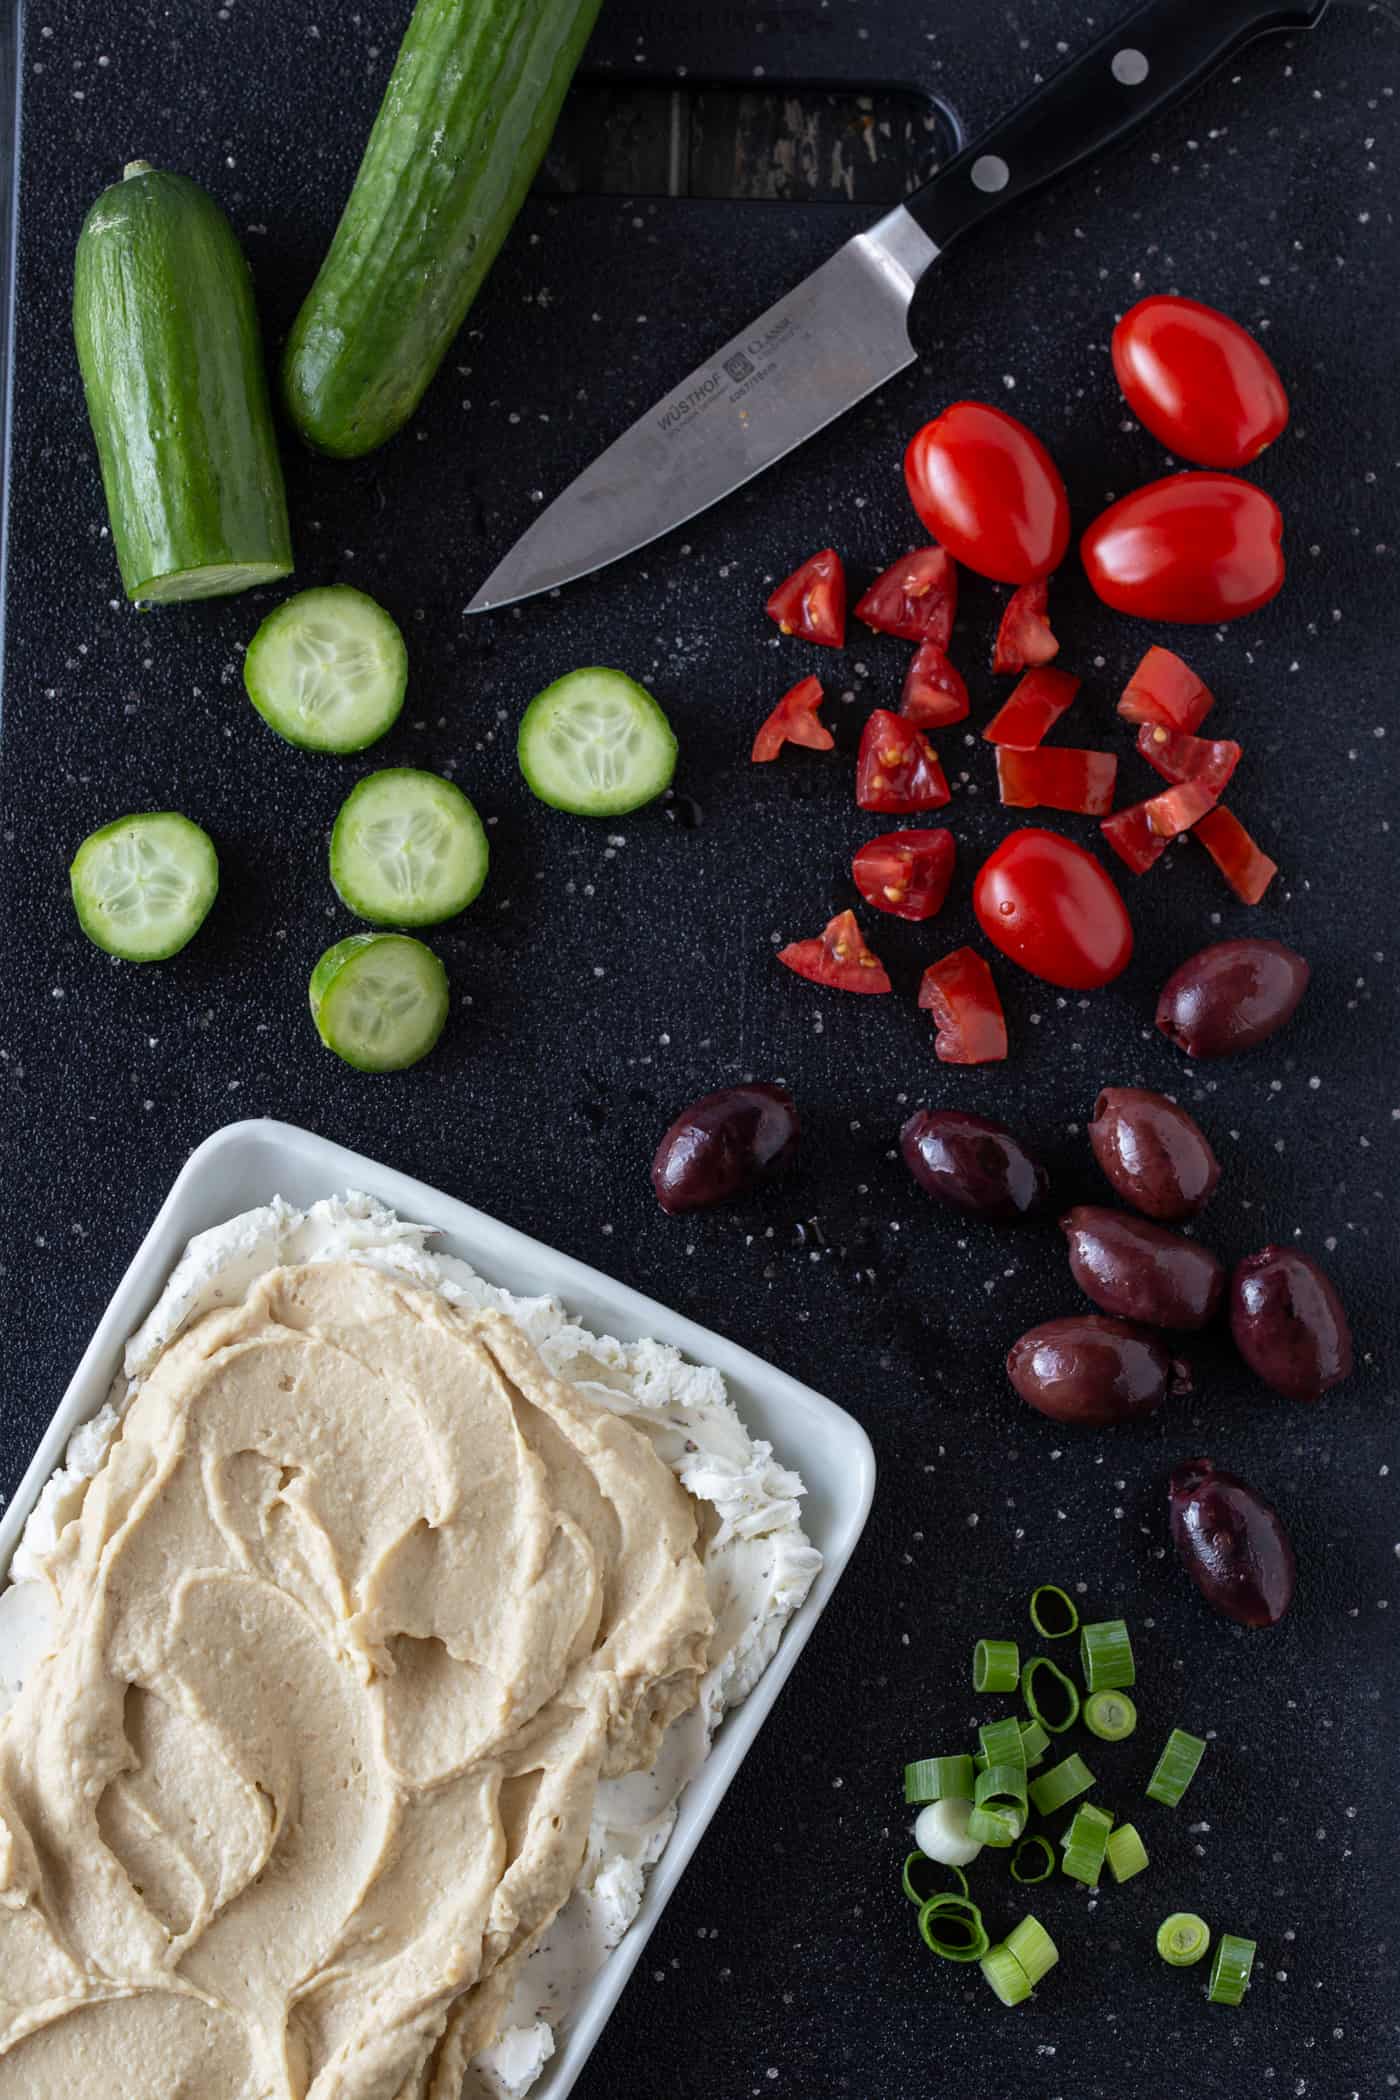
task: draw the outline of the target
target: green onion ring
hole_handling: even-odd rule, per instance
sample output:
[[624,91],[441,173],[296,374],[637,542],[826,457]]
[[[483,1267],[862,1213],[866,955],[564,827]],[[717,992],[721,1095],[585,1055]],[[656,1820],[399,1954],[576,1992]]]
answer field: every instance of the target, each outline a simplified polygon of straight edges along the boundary
[[1029,1720],[1020,1724],[1024,1756],[1028,1768],[1040,1763],[1051,1739],[1043,1724],[1037,1720]]
[[1024,1744],[1019,1723],[1013,1716],[997,1722],[983,1725],[979,1730],[980,1751],[986,1762],[982,1769],[995,1765],[1025,1764]]
[[[941,1958],[962,1963],[979,1962],[987,1952],[989,1943],[980,1909],[967,1898],[949,1895],[933,1898],[921,1906],[918,1920],[921,1937],[930,1951]],[[966,1936],[950,1940],[937,1932],[936,1926],[939,1919],[947,1921],[952,1931]]]
[[987,1952],[980,1962],[982,1974],[1003,2005],[1010,2007],[1019,2004],[1031,1995],[1031,1982],[1016,1957],[1003,1942]]
[[1133,1733],[1137,1725],[1137,1712],[1134,1702],[1125,1692],[1114,1690],[1101,1690],[1091,1694],[1083,1703],[1082,1718],[1091,1733],[1103,1740],[1113,1742],[1123,1740]]
[[1257,1945],[1254,1941],[1223,1933],[1217,1946],[1207,1992],[1209,2002],[1238,2006],[1248,1989]]
[[1082,1626],[1080,1634],[1081,1664],[1086,1690],[1090,1692],[1131,1687],[1135,1681],[1135,1665],[1127,1623],[1120,1619]]
[[1090,1804],[1083,1804],[1076,1813],[1062,1841],[1066,1850],[1061,1870],[1065,1875],[1092,1889],[1097,1887],[1105,1858],[1113,1818],[1109,1813]]
[[1210,1929],[1205,1920],[1194,1913],[1173,1913],[1161,1922],[1156,1935],[1156,1949],[1163,1961],[1174,1967],[1191,1966],[1203,1958],[1209,1948],[1211,1937]]
[[975,1643],[973,1659],[973,1688],[977,1693],[1014,1691],[1017,1685],[1020,1666],[1018,1644],[1011,1641],[980,1639]]
[[[1013,1879],[1021,1884],[1034,1885],[1050,1879],[1055,1871],[1055,1860],[1054,1851],[1048,1839],[1043,1834],[1037,1833],[1021,1838],[1012,1856],[1010,1870]],[[1042,1872],[1023,1872],[1021,1863],[1024,1856],[1031,1851],[1038,1852],[1044,1862]]]
[[1050,1935],[1034,1915],[1027,1913],[1007,1936],[1004,1944],[1020,1964],[1033,1988],[1059,1961],[1059,1950]]
[[991,1765],[976,1779],[974,1799],[977,1807],[990,1804],[999,1806],[1010,1805],[1024,1811],[1027,1797],[1027,1783],[1024,1767],[1019,1765]]
[[1095,1785],[1094,1776],[1077,1753],[1073,1753],[1029,1785],[1030,1801],[1040,1815],[1049,1815]]
[[[902,1885],[905,1895],[921,1908],[939,1894],[959,1893],[966,1898],[969,1893],[969,1886],[961,1868],[932,1860],[916,1847],[905,1859],[902,1874]],[[936,1890],[931,1892],[917,1888],[915,1878],[921,1866],[955,1878],[956,1890]]]
[[1147,1851],[1137,1830],[1132,1824],[1125,1824],[1110,1832],[1107,1844],[1107,1863],[1115,1881],[1121,1884],[1146,1868],[1149,1862]]
[[974,1775],[971,1757],[965,1754],[920,1759],[905,1766],[904,1774],[904,1798],[907,1805],[923,1804],[945,1798],[973,1798]]
[[1205,1741],[1179,1729],[1173,1729],[1162,1751],[1146,1788],[1148,1798],[1168,1806],[1177,1807],[1192,1781],[1206,1749]]
[[[1074,1600],[1059,1585],[1045,1584],[1039,1586],[1031,1595],[1029,1613],[1033,1627],[1042,1638],[1055,1639],[1068,1637],[1079,1630],[1080,1616]],[[1058,1626],[1047,1625],[1044,1621],[1040,1604],[1042,1598],[1054,1599],[1064,1610],[1068,1623]]]
[[1026,1816],[1024,1807],[998,1802],[981,1807],[974,1807],[969,1818],[967,1833],[969,1838],[995,1849],[1008,1849],[1018,1840],[1024,1831]]
[[[1050,1658],[1036,1656],[1029,1659],[1023,1669],[1021,1679],[1022,1698],[1033,1720],[1051,1734],[1063,1733],[1073,1726],[1080,1714],[1080,1695],[1074,1683]],[[1069,1708],[1066,1719],[1058,1721],[1052,1720],[1043,1713],[1037,1701],[1034,1685],[1035,1676],[1038,1671],[1048,1672],[1064,1690]]]

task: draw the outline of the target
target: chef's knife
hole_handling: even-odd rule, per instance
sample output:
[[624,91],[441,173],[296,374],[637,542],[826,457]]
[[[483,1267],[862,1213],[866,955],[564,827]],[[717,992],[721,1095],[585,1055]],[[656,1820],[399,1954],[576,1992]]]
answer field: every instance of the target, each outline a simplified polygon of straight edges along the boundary
[[925,186],[854,238],[668,393],[568,486],[509,551],[466,610],[480,612],[565,584],[632,553],[704,510],[787,454],[916,358],[905,324],[921,276],[953,241],[1000,209],[1117,142],[1262,32],[1305,29],[1320,20],[1328,0],[1150,0],[1057,72],[992,130],[960,153]]

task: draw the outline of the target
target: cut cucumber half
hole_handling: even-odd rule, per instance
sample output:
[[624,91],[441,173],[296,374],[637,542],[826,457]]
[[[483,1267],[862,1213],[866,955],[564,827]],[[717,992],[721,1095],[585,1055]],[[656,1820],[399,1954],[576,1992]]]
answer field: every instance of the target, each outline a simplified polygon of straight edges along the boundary
[[349,936],[324,952],[311,974],[309,993],[312,1015],[322,1042],[346,1063],[364,1072],[386,1072],[410,1067],[429,1053],[441,1034],[449,1009],[448,977],[440,959],[421,942],[406,935],[373,933]]
[[603,817],[626,814],[657,798],[670,783],[676,766],[677,741],[662,708],[644,688],[620,672],[604,667],[588,667],[570,672],[536,696],[525,712],[518,735],[518,760],[531,792],[549,805],[572,814]]
[[434,774],[410,768],[390,768],[373,773],[357,784],[342,806],[332,831],[329,872],[337,893],[352,912],[378,926],[418,926],[433,924],[459,913],[476,897],[485,879],[490,858],[486,832],[472,803],[454,784]]
[[201,827],[177,812],[128,815],[94,831],[81,845],[70,867],[73,900],[81,928],[90,940],[106,952],[132,962],[155,962],[179,953],[199,928],[218,894],[219,866],[213,842]]
[[401,631],[389,614],[370,597],[350,586],[338,585],[299,592],[274,610],[260,625],[245,655],[244,680],[251,702],[266,722],[286,741],[303,749],[350,754],[365,748],[385,735],[402,710],[407,680],[407,654]]

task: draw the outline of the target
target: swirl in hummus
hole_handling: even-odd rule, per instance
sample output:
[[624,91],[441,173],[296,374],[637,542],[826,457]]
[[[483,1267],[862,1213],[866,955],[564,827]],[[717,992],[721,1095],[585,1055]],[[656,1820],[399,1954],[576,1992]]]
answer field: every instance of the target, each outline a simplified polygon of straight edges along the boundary
[[601,1784],[653,1765],[669,1724],[694,1707],[719,1645],[703,1556],[716,1512],[687,1492],[645,1428],[549,1369],[514,1319],[458,1304],[368,1260],[320,1259],[262,1273],[235,1307],[204,1313],[163,1349],[132,1399],[113,1444],[41,1566],[56,1598],[49,1648],[0,1726],[0,2094],[7,2100],[151,2100],[457,2100],[468,2065],[499,2033],[526,1960],[575,1888]]

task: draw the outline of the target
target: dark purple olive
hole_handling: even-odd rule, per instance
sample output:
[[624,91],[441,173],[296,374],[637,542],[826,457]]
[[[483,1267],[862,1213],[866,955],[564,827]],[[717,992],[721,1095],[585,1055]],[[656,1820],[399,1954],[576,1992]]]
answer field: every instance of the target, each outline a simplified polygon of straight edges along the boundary
[[1072,1209],[1059,1223],[1067,1238],[1071,1271],[1080,1287],[1102,1310],[1117,1317],[1157,1327],[1188,1330],[1203,1327],[1217,1310],[1225,1285],[1225,1267],[1209,1249],[1167,1228],[1107,1207],[1085,1205]]
[[1239,1477],[1216,1469],[1212,1461],[1201,1457],[1178,1466],[1169,1478],[1170,1530],[1180,1558],[1209,1606],[1244,1627],[1259,1628],[1276,1624],[1288,1610],[1294,1593],[1296,1566],[1292,1545],[1278,1513]]
[[1101,1426],[1137,1419],[1155,1411],[1166,1397],[1191,1390],[1188,1367],[1174,1360],[1161,1337],[1123,1321],[1094,1315],[1075,1315],[1049,1321],[1025,1333],[1008,1353],[1007,1372],[1020,1398],[1052,1419],[1072,1425]]
[[1041,1204],[1050,1184],[1045,1169],[1012,1132],[998,1122],[968,1112],[921,1110],[908,1119],[901,1132],[901,1150],[910,1172],[927,1194],[954,1209],[994,1220],[1015,1220]]
[[1118,1196],[1148,1216],[1168,1223],[1191,1217],[1204,1207],[1219,1181],[1220,1167],[1209,1143],[1192,1117],[1164,1095],[1142,1088],[1103,1088],[1087,1129],[1095,1159]]
[[1304,958],[1280,943],[1261,939],[1241,939],[1210,945],[1180,965],[1163,988],[1156,1011],[1156,1027],[1192,1057],[1216,1057],[1252,1048],[1275,1034],[1292,1017],[1308,985],[1311,970]]
[[1340,1298],[1329,1277],[1311,1257],[1295,1249],[1269,1246],[1238,1263],[1231,1284],[1230,1325],[1237,1348],[1255,1374],[1273,1390],[1290,1399],[1315,1402],[1330,1388],[1351,1375],[1353,1352],[1348,1320]]
[[663,1136],[652,1164],[651,1179],[659,1203],[668,1214],[675,1214],[724,1202],[786,1165],[797,1147],[800,1125],[795,1103],[786,1089],[767,1083],[745,1083],[706,1094],[685,1108]]

